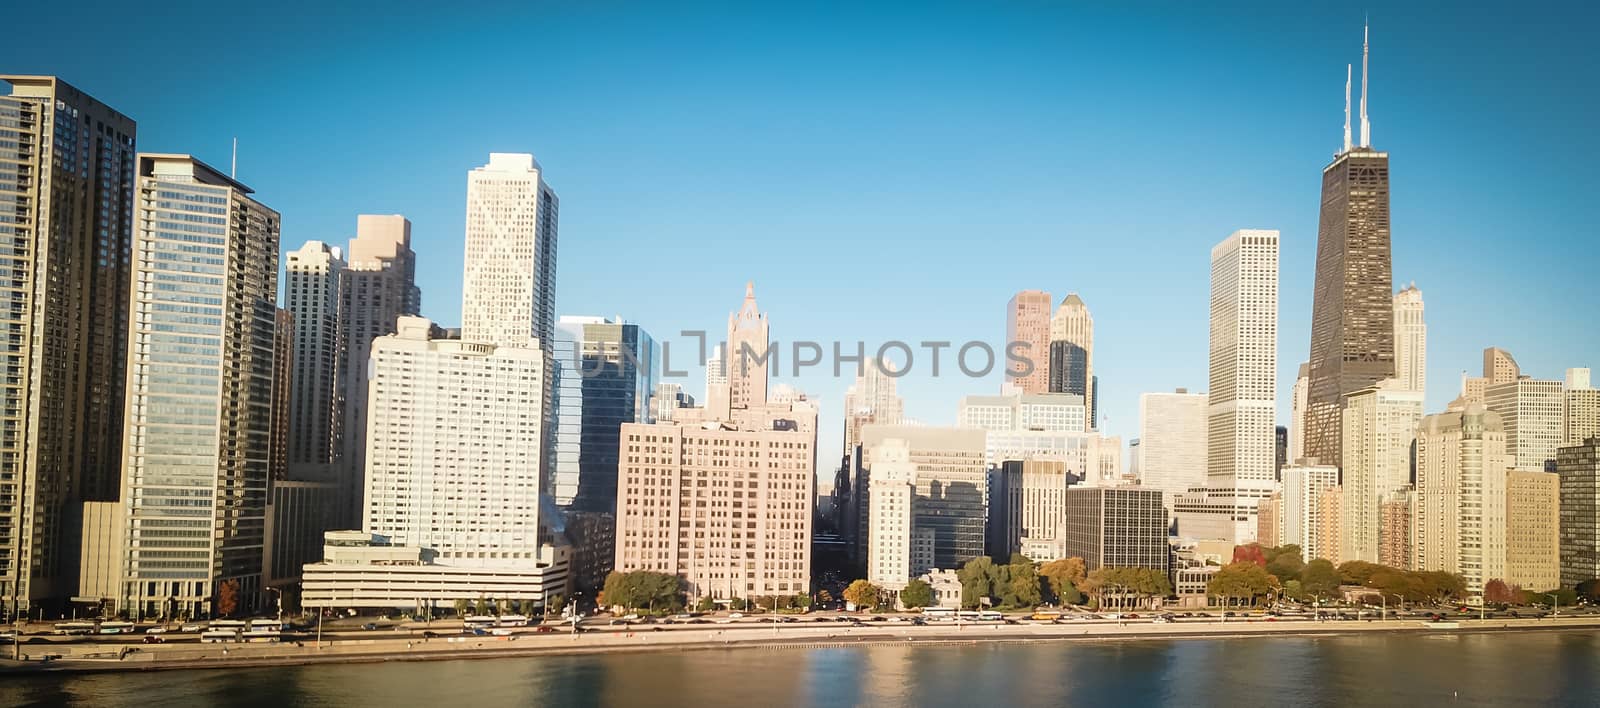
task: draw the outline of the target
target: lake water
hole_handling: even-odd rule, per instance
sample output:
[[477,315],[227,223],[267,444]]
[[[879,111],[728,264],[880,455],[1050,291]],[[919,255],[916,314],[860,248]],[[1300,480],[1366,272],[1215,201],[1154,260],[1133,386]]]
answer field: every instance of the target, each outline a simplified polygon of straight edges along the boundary
[[0,678],[0,706],[254,706],[269,707],[355,706],[457,708],[492,706],[671,706],[765,708],[850,705],[1006,708],[1035,705],[1128,708],[1151,706],[1275,707],[1404,706],[1411,708],[1600,706],[1600,632],[1544,632],[1458,635],[950,645],[884,645],[815,649],[752,649],[249,669]]

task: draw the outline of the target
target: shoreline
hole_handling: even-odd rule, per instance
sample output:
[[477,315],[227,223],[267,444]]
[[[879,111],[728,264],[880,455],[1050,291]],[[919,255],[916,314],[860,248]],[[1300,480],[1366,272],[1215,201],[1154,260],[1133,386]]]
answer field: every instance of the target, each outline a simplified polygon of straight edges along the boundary
[[[420,642],[414,638],[340,639],[321,647],[302,647],[291,644],[257,645],[92,645],[52,662],[0,660],[0,676],[254,668],[311,665],[466,660],[674,651],[819,649],[891,644],[968,645],[995,643],[1107,642],[1240,639],[1262,638],[1477,634],[1503,632],[1567,632],[1600,630],[1600,618],[1583,617],[1566,619],[1464,621],[1457,627],[1435,627],[1413,620],[1309,622],[1200,622],[1176,624],[1091,625],[868,626],[860,628],[786,626],[768,636],[766,627],[741,627],[730,631],[714,629],[681,630],[659,633],[625,631],[548,635],[522,634],[509,637],[456,637]],[[119,658],[94,655],[120,652],[125,648],[136,649]]]

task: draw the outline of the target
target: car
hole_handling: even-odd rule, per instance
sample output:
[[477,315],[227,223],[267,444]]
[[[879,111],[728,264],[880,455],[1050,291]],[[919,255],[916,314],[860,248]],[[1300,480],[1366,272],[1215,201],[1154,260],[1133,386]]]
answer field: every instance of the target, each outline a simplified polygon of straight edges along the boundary
[[732,612],[727,616],[731,619],[740,619],[744,618],[744,614],[740,612]]
[[180,626],[179,632],[186,633],[195,633],[202,632],[206,629],[206,625],[202,623],[185,623]]
[[834,620],[832,618],[819,616],[812,619],[815,622],[829,622]]
[[1128,619],[1139,619],[1140,615],[1136,613],[1130,613],[1124,616]]
[[147,634],[142,640],[144,644],[160,644],[164,642],[164,638],[159,635],[151,635]]
[[633,624],[627,619],[618,618],[610,621],[609,624],[613,626],[623,626]]
[[552,633],[557,631],[556,627],[549,625],[540,625],[535,628],[535,633]]
[[911,620],[911,623],[916,626],[925,626],[928,622],[924,619],[919,617]]
[[360,629],[369,631],[378,629],[378,625],[375,623],[369,623],[362,624]]
[[882,622],[886,621],[886,618],[881,616],[874,616],[870,617],[868,621],[875,622]]
[[482,628],[471,628],[470,633],[474,636],[487,636],[488,632]]
[[511,630],[504,628],[496,628],[491,631],[491,635],[500,637],[509,636],[512,634]]
[[1003,623],[1010,625],[1017,625],[1021,623],[1013,618],[1005,618]]
[[650,627],[650,631],[654,632],[658,632],[667,631],[663,627],[657,626]]
[[639,621],[639,623],[649,625],[657,624],[658,620],[653,617],[645,617]]
[[1223,613],[1224,618],[1225,617],[1235,617],[1236,613],[1232,611],[1227,611]]
[[153,626],[144,631],[146,635],[157,635],[166,633],[169,631],[167,627],[161,626]]
[[1170,623],[1174,621],[1166,617],[1159,616],[1152,619],[1152,623]]
[[691,619],[686,622],[688,624],[708,624],[712,622],[706,618],[698,618]]
[[637,620],[641,617],[637,614],[629,614],[622,617],[621,619],[628,620]]

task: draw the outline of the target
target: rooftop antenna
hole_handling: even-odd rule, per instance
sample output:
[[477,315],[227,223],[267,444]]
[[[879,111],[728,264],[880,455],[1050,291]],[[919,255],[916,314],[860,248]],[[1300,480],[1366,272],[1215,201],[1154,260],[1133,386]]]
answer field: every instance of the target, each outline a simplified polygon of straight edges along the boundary
[[1343,153],[1349,153],[1352,147],[1351,114],[1351,91],[1352,65],[1347,64],[1347,78],[1345,96],[1343,143]]
[[1364,20],[1363,59],[1363,78],[1360,108],[1360,146],[1365,147],[1370,147],[1370,126],[1367,107],[1368,81],[1368,44],[1369,24]]
[[230,171],[230,179],[236,179],[237,163],[237,137],[234,137],[232,143],[232,157]]

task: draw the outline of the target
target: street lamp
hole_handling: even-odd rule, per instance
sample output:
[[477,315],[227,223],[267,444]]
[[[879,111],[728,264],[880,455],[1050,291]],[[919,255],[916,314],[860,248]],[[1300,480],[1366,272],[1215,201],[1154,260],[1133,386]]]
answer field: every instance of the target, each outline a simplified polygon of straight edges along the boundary
[[1552,598],[1552,617],[1559,617],[1559,596],[1553,593],[1545,593],[1544,596]]

